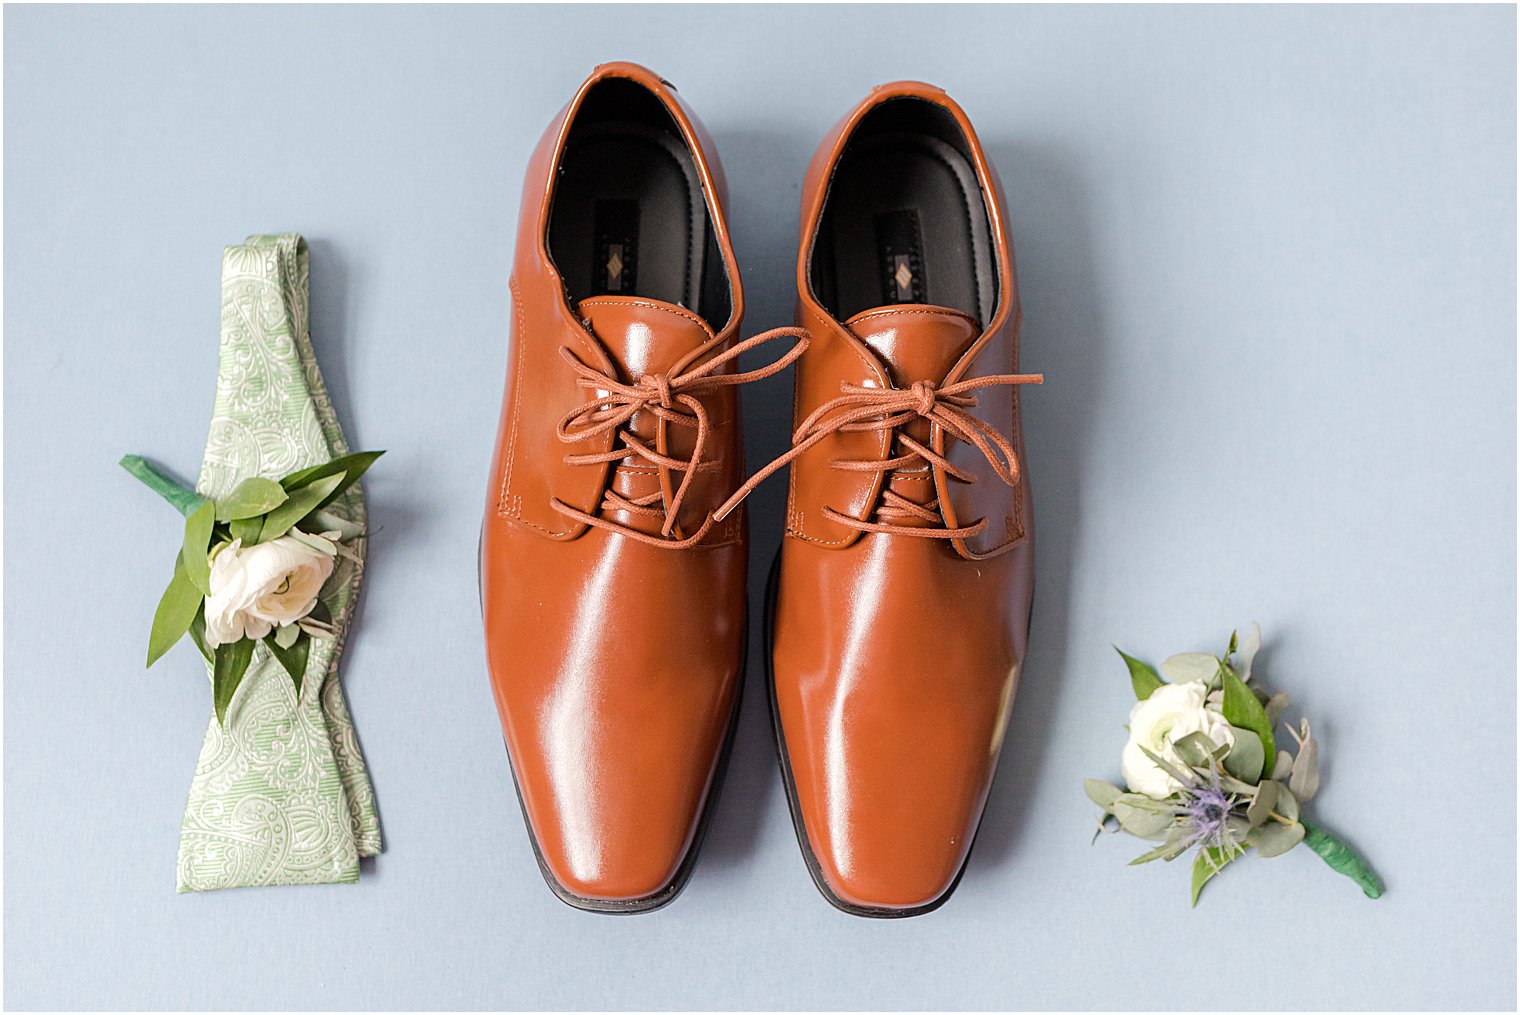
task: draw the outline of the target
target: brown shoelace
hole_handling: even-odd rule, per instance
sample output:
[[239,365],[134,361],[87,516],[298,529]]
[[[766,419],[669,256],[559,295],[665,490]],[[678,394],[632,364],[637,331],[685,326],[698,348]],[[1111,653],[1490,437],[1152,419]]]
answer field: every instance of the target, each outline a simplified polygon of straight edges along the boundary
[[[614,431],[616,447],[603,453],[567,454],[563,460],[570,465],[612,463],[638,458],[683,477],[673,493],[663,480],[659,491],[629,499],[610,489],[604,491],[601,511],[623,511],[636,516],[663,519],[659,537],[580,510],[554,497],[550,504],[557,511],[590,526],[601,528],[662,548],[682,549],[699,543],[718,519],[710,514],[696,532],[684,538],[672,538],[680,508],[697,473],[718,467],[718,463],[704,460],[711,422],[698,396],[725,386],[735,386],[770,377],[791,365],[806,349],[810,341],[806,329],[787,327],[770,330],[735,345],[675,378],[663,373],[645,374],[634,384],[626,384],[581,361],[569,347],[561,347],[560,354],[578,375],[577,386],[605,393],[567,413],[557,424],[556,435],[570,444]],[[646,412],[667,424],[696,429],[692,456],[685,460],[667,455],[663,432],[653,448],[625,426],[639,412]],[[789,336],[797,342],[778,360],[754,370],[738,373],[717,373],[726,364],[764,343]]]
[[[952,464],[948,459],[898,429],[917,418],[925,419],[948,435],[976,447],[990,463],[995,474],[1010,487],[1016,484],[1020,468],[1012,442],[989,424],[967,411],[978,403],[969,392],[992,386],[1043,383],[1043,374],[1007,374],[972,378],[942,386],[921,380],[908,389],[868,387],[845,383],[841,385],[842,394],[819,407],[796,429],[791,448],[751,477],[711,517],[719,522],[762,482],[829,436],[839,432],[888,431],[889,448],[894,437],[903,452],[881,461],[834,459],[828,464],[838,470],[882,474],[922,463],[960,481],[974,484],[976,476]],[[985,518],[955,529],[945,525],[938,499],[922,505],[885,488],[874,522],[857,519],[825,506],[822,513],[833,521],[861,531],[941,539],[968,538],[979,534],[989,524]],[[899,524],[908,517],[941,525],[924,527]]]

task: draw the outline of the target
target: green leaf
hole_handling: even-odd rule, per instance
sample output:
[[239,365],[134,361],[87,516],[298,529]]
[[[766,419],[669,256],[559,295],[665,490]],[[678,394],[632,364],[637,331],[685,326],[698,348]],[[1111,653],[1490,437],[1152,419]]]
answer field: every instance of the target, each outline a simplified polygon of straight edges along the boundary
[[1107,812],[1112,813],[1113,803],[1124,792],[1114,785],[1097,779],[1085,779],[1084,784],[1084,789],[1089,799]]
[[343,475],[334,475],[315,480],[292,491],[286,501],[272,511],[264,518],[259,537],[260,541],[271,541],[283,535],[293,526],[317,509],[344,480]]
[[317,480],[342,473],[343,479],[318,506],[325,506],[353,485],[385,451],[375,451],[350,454],[292,474],[281,481],[283,488],[292,492]]
[[282,504],[287,498],[286,490],[275,481],[260,477],[251,477],[244,480],[229,494],[217,502],[215,520],[224,522],[252,518],[267,513]]
[[193,490],[178,482],[140,456],[126,455],[118,462],[122,467],[167,501],[185,516],[192,514],[205,500]]
[[1145,700],[1157,689],[1165,684],[1155,669],[1148,664],[1132,657],[1115,647],[1116,651],[1120,654],[1129,670],[1133,690],[1138,700]]
[[214,663],[214,654],[205,641],[204,601],[202,603],[189,627],[188,632],[193,642],[205,660],[209,663]]
[[1219,848],[1210,847],[1200,850],[1196,857],[1192,872],[1191,901],[1195,909],[1204,885],[1221,871],[1225,865],[1234,859],[1235,854],[1225,854]]
[[185,570],[182,557],[177,556],[172,577],[156,609],[151,631],[146,665],[150,667],[188,631],[204,601],[203,596],[190,581]]
[[288,648],[280,645],[274,635],[264,638],[266,645],[292,679],[298,702],[301,694],[303,680],[306,669],[311,640],[309,636],[298,638],[294,644]]
[[1264,858],[1271,858],[1287,852],[1299,843],[1305,836],[1305,827],[1300,823],[1282,824],[1275,821],[1270,821],[1255,830],[1257,853]]
[[1269,818],[1277,803],[1279,795],[1279,784],[1269,779],[1264,779],[1257,788],[1256,792],[1246,811],[1247,820],[1252,827],[1260,826]]
[[215,520],[215,505],[207,500],[186,518],[183,541],[182,556],[187,577],[203,596],[210,596],[210,577],[208,553]]
[[[1259,740],[1263,759],[1276,757],[1276,749],[1271,724],[1262,705],[1246,684],[1226,664],[1218,663],[1218,671],[1223,680],[1223,691],[1221,711],[1227,721],[1233,726],[1254,732]],[[1258,765],[1258,777],[1261,771]]]
[[213,686],[215,713],[219,724],[224,724],[226,712],[245,674],[253,656],[255,642],[247,637],[234,642],[220,645],[216,648],[213,678]]
[[245,548],[255,545],[260,541],[264,518],[260,516],[251,518],[235,520],[230,523],[229,531],[233,539],[241,541],[241,545]]
[[286,624],[276,628],[272,635],[281,648],[291,648],[301,636],[301,629],[295,624]]
[[1232,726],[1234,742],[1223,762],[1226,770],[1235,777],[1253,786],[1257,785],[1261,780],[1265,757],[1259,740],[1252,731]]
[[1305,826],[1304,844],[1323,859],[1332,869],[1352,879],[1360,886],[1367,898],[1378,899],[1384,890],[1381,880],[1362,857],[1349,845],[1319,826]]

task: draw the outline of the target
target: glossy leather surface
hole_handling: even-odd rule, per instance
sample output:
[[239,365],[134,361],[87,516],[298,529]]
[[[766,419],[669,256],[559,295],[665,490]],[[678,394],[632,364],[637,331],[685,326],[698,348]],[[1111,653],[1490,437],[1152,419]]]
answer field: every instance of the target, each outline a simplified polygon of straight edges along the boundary
[[[897,431],[929,446],[975,482],[964,481],[927,462],[879,472],[838,467],[840,460],[892,460],[902,452],[891,431],[838,432],[798,457],[792,466],[788,522],[777,583],[772,658],[776,710],[797,813],[823,889],[837,904],[867,915],[907,915],[933,908],[954,884],[967,858],[993,778],[1026,650],[1034,571],[1033,515],[1019,423],[1018,386],[981,387],[967,412],[998,429],[1015,451],[1019,466],[1013,485],[1000,481],[983,452],[920,417]],[[813,341],[797,365],[795,419],[802,421],[849,385],[912,388],[917,381],[942,388],[960,379],[1017,373],[1020,316],[1012,253],[998,184],[963,111],[936,87],[907,81],[878,88],[831,133],[815,157],[804,185],[801,247],[798,266],[799,314]],[[834,167],[860,119],[881,103],[906,99],[936,104],[959,124],[982,188],[997,261],[998,301],[986,328],[957,308],[896,304],[837,321],[811,292],[810,255]],[[951,539],[854,529],[825,515],[825,508],[867,522],[881,519],[889,490],[938,516],[931,522],[897,509],[895,525],[966,530],[985,517],[981,530]]]
[[[707,136],[670,86],[648,70],[628,63],[601,65],[547,130],[528,167],[513,274],[509,367],[481,541],[481,593],[490,675],[521,800],[542,865],[563,899],[604,909],[647,908],[668,896],[696,838],[735,703],[742,662],[745,612],[745,527],[742,512],[713,527],[689,548],[673,549],[657,541],[691,536],[742,476],[738,400],[730,386],[696,394],[710,423],[699,469],[668,534],[659,518],[615,506],[649,495],[668,505],[684,474],[637,457],[605,462],[566,461],[617,449],[617,430],[566,441],[564,421],[605,394],[581,384],[562,347],[582,366],[629,386],[659,374],[668,379],[730,346],[743,313],[737,268],[725,225],[721,176]],[[729,289],[730,319],[711,323],[682,307],[638,297],[595,296],[572,307],[545,242],[557,169],[570,123],[588,90],[612,77],[644,87],[665,105],[695,159]],[[695,433],[641,409],[625,425],[633,435],[675,460],[693,454]],[[653,543],[587,524],[554,505],[560,505],[650,536]],[[572,422],[575,434],[592,428]]]

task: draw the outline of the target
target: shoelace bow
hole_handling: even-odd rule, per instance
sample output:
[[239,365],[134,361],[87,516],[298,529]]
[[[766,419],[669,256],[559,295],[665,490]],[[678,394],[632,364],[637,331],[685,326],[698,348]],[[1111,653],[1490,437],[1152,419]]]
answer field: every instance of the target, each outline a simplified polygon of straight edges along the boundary
[[[567,413],[556,426],[556,435],[567,444],[613,432],[623,446],[599,453],[567,454],[563,460],[570,465],[613,463],[637,458],[683,476],[673,494],[662,480],[659,492],[628,498],[609,488],[604,491],[601,511],[622,511],[636,516],[663,519],[659,537],[583,511],[554,498],[550,505],[557,511],[590,526],[606,529],[650,545],[673,549],[687,548],[700,542],[719,519],[710,513],[695,532],[682,539],[671,538],[682,506],[696,474],[720,467],[718,462],[704,460],[711,421],[698,396],[723,387],[736,386],[770,377],[791,365],[806,349],[810,340],[805,328],[786,327],[769,330],[735,345],[674,378],[664,373],[645,374],[629,385],[581,361],[569,347],[561,347],[560,354],[578,375],[577,386],[605,393]],[[692,455],[685,460],[666,454],[662,433],[658,448],[651,446],[625,426],[639,412],[645,412],[668,424],[696,430]],[[774,362],[747,372],[718,373],[723,366],[762,344],[787,336],[797,340],[791,349]]]
[[[942,386],[920,380],[907,389],[867,387],[843,382],[841,395],[820,406],[795,431],[791,448],[751,477],[712,516],[720,521],[768,477],[836,432],[889,431],[889,448],[894,437],[903,453],[880,461],[834,459],[828,464],[838,470],[882,474],[922,462],[962,482],[975,483],[976,476],[952,464],[948,459],[899,430],[917,417],[939,426],[944,433],[978,448],[997,475],[1010,488],[1018,482],[1019,466],[1014,445],[994,427],[969,412],[978,402],[969,392],[993,386],[1043,383],[1042,374],[1010,374],[977,377]],[[823,515],[833,521],[861,531],[943,539],[968,538],[981,533],[989,523],[985,517],[961,528],[896,525],[896,519],[914,518],[932,523],[944,521],[938,498],[922,505],[887,489],[883,489],[876,522],[858,520],[825,505]]]

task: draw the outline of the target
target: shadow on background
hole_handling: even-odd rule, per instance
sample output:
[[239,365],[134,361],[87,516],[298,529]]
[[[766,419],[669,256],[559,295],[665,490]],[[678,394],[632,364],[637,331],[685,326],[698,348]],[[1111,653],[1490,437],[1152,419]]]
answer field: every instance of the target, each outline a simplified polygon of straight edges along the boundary
[[[743,337],[794,322],[796,297],[794,280],[801,180],[817,140],[800,131],[786,133],[731,130],[709,123],[727,172],[730,189],[728,208],[731,234],[740,266],[746,306]],[[726,778],[696,875],[744,863],[755,853],[767,821],[784,820],[785,807],[778,807],[781,786],[767,695],[763,619],[766,577],[782,537],[787,487],[784,474],[772,478],[749,496],[748,641],[743,705]],[[792,425],[792,369],[741,388],[746,472],[750,474],[789,448]],[[744,356],[740,369],[751,369],[776,358],[788,347],[779,341]]]
[[1018,847],[1048,750],[1051,727],[1066,673],[1071,634],[1069,611],[1082,522],[1082,478],[1089,455],[1091,407],[1102,399],[1102,355],[1106,339],[1092,250],[1088,210],[1079,170],[1054,153],[1021,141],[983,139],[1005,185],[1024,313],[1020,368],[1046,374],[1045,384],[1022,392],[1023,417],[1036,519],[1036,589],[1029,649],[1001,761],[978,836],[968,879],[1019,861]]

